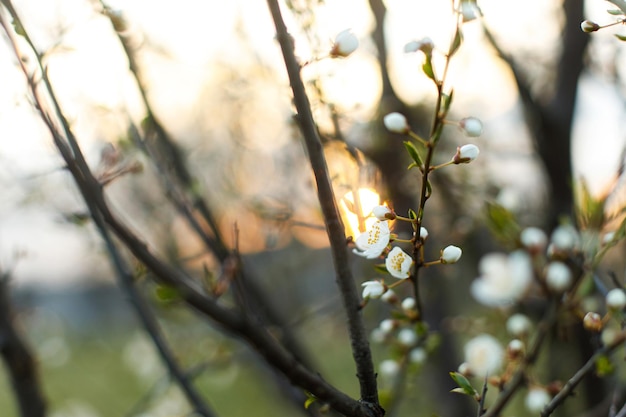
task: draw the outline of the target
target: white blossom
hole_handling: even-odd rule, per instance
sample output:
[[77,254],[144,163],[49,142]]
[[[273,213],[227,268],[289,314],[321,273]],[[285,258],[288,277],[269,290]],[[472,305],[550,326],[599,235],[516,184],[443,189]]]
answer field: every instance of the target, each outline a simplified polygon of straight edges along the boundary
[[527,316],[520,313],[517,313],[508,318],[506,324],[506,328],[509,333],[515,337],[522,337],[528,335],[530,331],[532,326],[532,322]]
[[410,129],[406,117],[400,113],[396,112],[392,112],[383,117],[383,122],[385,128],[391,132],[402,134],[407,134]]
[[562,292],[566,290],[571,286],[572,282],[572,274],[568,266],[563,263],[564,262],[554,261],[549,264],[546,270],[546,283],[549,288],[554,291],[558,293]]
[[622,288],[616,288],[609,291],[606,296],[605,300],[608,307],[613,310],[623,310],[626,305],[626,294]]
[[396,328],[397,324],[395,320],[391,319],[384,319],[386,320],[382,320],[378,327],[378,328],[386,334],[388,334]]
[[521,232],[520,237],[521,244],[528,249],[533,252],[538,252],[544,250],[547,245],[547,235],[540,229],[536,227],[527,227]]
[[379,281],[367,281],[362,284],[363,288],[364,286],[362,296],[365,299],[376,299],[381,297],[385,293],[386,289],[385,285]]
[[381,300],[387,303],[393,304],[397,302],[398,300],[398,296],[393,290],[389,289],[381,296]]
[[479,148],[475,145],[471,144],[467,144],[457,148],[457,151],[453,158],[454,163],[456,164],[469,163],[477,158],[479,154]]
[[525,405],[528,410],[534,413],[540,413],[546,405],[550,402],[551,398],[548,392],[543,388],[531,388],[528,392],[525,399]]
[[475,0],[466,0],[461,2],[460,7],[460,11],[463,18],[463,23],[468,22],[476,19],[480,16],[480,12],[477,5]]
[[395,215],[387,206],[381,205],[377,205],[379,206],[375,206],[372,210],[372,214],[380,221],[391,220],[395,217]]
[[472,137],[479,137],[482,133],[483,127],[482,123],[478,118],[472,117],[468,117],[459,121],[459,126],[464,132],[467,136]]
[[411,297],[407,297],[402,301],[401,306],[404,311],[412,311],[416,306],[416,302],[415,298]]
[[425,349],[420,347],[419,347],[412,349],[409,354],[409,360],[411,363],[418,364],[422,364],[426,361],[427,357],[427,353]]
[[420,237],[422,240],[426,240],[429,234],[427,229],[424,227],[420,227]]
[[589,20],[586,20],[582,22],[580,26],[582,31],[588,33],[594,32],[600,29],[600,25],[594,22]]
[[608,232],[604,234],[602,238],[602,243],[605,244],[605,245],[610,243],[614,240],[615,236],[615,232]]
[[420,51],[427,55],[431,55],[434,48],[434,43],[430,37],[426,37],[419,40],[414,40],[407,43],[404,47],[404,53],[410,53]]
[[410,270],[413,263],[412,257],[398,247],[394,247],[388,255],[385,262],[386,267],[389,273],[394,277],[399,279],[403,279],[408,278],[410,274]]
[[442,263],[446,264],[450,264],[455,263],[461,258],[462,254],[462,250],[457,246],[449,245],[441,251],[441,255],[440,258]]
[[493,253],[483,256],[479,263],[478,268],[481,275],[472,283],[470,289],[472,294],[477,301],[484,305],[494,307],[498,307],[510,305],[521,299],[525,294],[533,278],[533,270],[530,258],[525,252],[518,250],[508,255],[496,253]]
[[338,34],[337,35],[334,42],[330,52],[330,56],[334,58],[341,57],[347,57],[357,49],[359,45],[359,41],[355,34],[350,29],[346,29]]
[[405,346],[409,347],[415,345],[418,339],[416,332],[412,329],[406,328],[399,331],[397,337],[399,343]]
[[356,248],[352,251],[357,255],[372,259],[379,257],[386,248],[389,243],[390,237],[390,229],[387,221],[376,221],[370,228],[360,235],[359,235],[355,241]]
[[487,334],[482,334],[470,340],[464,347],[465,361],[468,365],[470,371],[474,374],[482,377],[495,374],[501,368],[504,357],[504,349],[496,338]]
[[578,233],[574,227],[570,225],[561,225],[556,228],[553,232],[551,236],[551,241],[554,250],[564,251],[568,251],[576,249],[580,243],[580,239]]
[[400,365],[395,360],[387,359],[382,361],[379,365],[379,372],[383,377],[387,378],[392,379],[396,377],[400,370]]

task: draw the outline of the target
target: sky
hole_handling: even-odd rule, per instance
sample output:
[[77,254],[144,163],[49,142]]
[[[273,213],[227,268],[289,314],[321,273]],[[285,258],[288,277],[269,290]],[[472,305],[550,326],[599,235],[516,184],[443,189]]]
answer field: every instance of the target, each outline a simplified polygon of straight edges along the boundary
[[[150,46],[153,52],[145,56],[146,74],[156,112],[172,132],[184,132],[203,112],[197,105],[209,88],[227,88],[218,70],[223,63],[241,63],[242,70],[256,58],[284,78],[276,80],[280,88],[268,89],[267,101],[249,103],[252,115],[256,108],[273,108],[265,102],[278,103],[265,122],[268,128],[249,134],[257,151],[270,153],[290,139],[289,130],[279,124],[289,106],[289,93],[274,30],[264,1],[204,1],[184,0],[174,3],[161,0],[127,0],[108,3],[114,8],[120,8],[128,20],[136,42]],[[64,213],[82,210],[81,197],[60,169],[61,163],[46,132],[29,103],[21,73],[3,35],[0,45],[0,182],[3,198],[0,202],[0,268],[13,270],[16,283],[70,283],[83,280],[95,268],[105,274],[109,267],[102,256],[97,235],[88,226],[80,228],[63,221]],[[92,164],[97,165],[103,146],[124,132],[124,111],[140,121],[142,109],[124,57],[108,23],[88,0],[14,1],[37,45],[43,49],[52,49],[62,28],[62,42],[48,58],[49,72],[64,109]],[[362,39],[360,49],[348,59],[315,61],[302,72],[306,78],[323,77],[328,97],[355,122],[370,120],[381,88],[372,55],[373,45],[366,38],[374,23],[365,0],[327,0],[317,11],[317,46],[311,48],[295,22],[286,12],[287,23],[295,37],[298,56],[310,59],[329,47],[336,34],[349,27]],[[468,23],[464,29],[465,45],[453,65],[450,78],[456,89],[455,109],[481,118],[486,128],[481,149],[505,152],[515,149],[530,152],[523,133],[510,131],[521,115],[512,77],[486,46],[478,23]],[[598,77],[586,76],[581,80],[573,152],[576,174],[585,177],[593,190],[601,190],[615,173],[624,139],[620,131],[624,118],[623,98],[609,83]],[[450,33],[448,1],[388,0],[387,30],[391,75],[401,98],[415,103],[432,94],[432,84],[418,72],[421,56],[401,52],[406,42],[428,36],[438,44],[445,44]],[[553,1],[529,0],[512,15],[510,3],[497,0],[479,1],[488,22],[501,37],[504,47],[532,51],[558,46],[558,23],[551,17],[557,5]],[[590,0],[588,10],[589,17],[601,22],[610,21],[604,1]],[[611,43],[615,31],[591,35]],[[503,173],[506,181],[516,182],[520,172]],[[249,49],[241,47],[244,38]]]

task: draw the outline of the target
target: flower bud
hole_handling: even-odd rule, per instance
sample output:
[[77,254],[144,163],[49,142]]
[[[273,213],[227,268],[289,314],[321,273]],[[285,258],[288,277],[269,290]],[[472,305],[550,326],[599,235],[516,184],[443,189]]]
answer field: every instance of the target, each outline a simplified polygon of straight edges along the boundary
[[426,240],[429,234],[427,229],[424,227],[420,227],[420,237],[422,240]]
[[603,323],[602,319],[600,315],[594,312],[588,312],[583,319],[583,327],[588,331],[596,333],[602,331],[603,327]]
[[446,264],[450,264],[455,263],[461,258],[462,254],[462,250],[458,247],[451,245],[449,245],[441,251],[441,255],[440,259],[442,263]]
[[427,357],[427,353],[425,349],[420,347],[419,347],[412,349],[409,354],[409,360],[411,363],[418,364],[422,364],[426,361]]
[[388,334],[392,332],[397,326],[397,322],[395,320],[391,319],[384,319],[379,325],[379,329],[386,334]]
[[396,361],[391,359],[387,359],[382,361],[379,365],[379,372],[383,378],[394,379],[398,374],[400,370],[400,365]]
[[418,41],[412,41],[407,43],[404,47],[404,53],[410,53],[414,52],[421,51],[427,56],[431,55],[434,48],[434,43],[428,36]]
[[540,229],[535,227],[528,227],[523,230],[520,235],[520,240],[522,244],[532,254],[536,254],[542,251],[546,248],[548,239],[546,234]]
[[330,52],[330,57],[334,58],[343,57],[347,57],[357,49],[359,45],[358,39],[350,29],[346,29],[338,34],[336,37]]
[[459,126],[464,132],[467,136],[472,137],[479,137],[482,133],[483,127],[482,122],[478,119],[474,117],[468,117],[459,121]]
[[546,283],[549,288],[554,291],[558,293],[564,292],[566,290],[571,286],[572,280],[572,275],[570,270],[568,266],[561,262],[556,261],[550,263],[547,268],[546,273]]
[[534,413],[540,413],[546,405],[550,402],[551,398],[547,391],[542,388],[531,388],[528,392],[525,401],[526,408],[530,411]]
[[375,206],[372,210],[372,214],[380,221],[391,220],[395,219],[396,216],[394,212],[387,207],[382,205],[377,205],[379,206]]
[[389,304],[396,304],[399,300],[397,295],[393,290],[389,289],[381,296],[381,300]]
[[606,296],[605,300],[608,308],[612,310],[623,310],[626,305],[626,293],[620,288],[616,288],[609,291]]
[[460,7],[460,12],[463,18],[463,23],[465,23],[474,20],[480,16],[480,11],[479,13],[478,7],[475,0],[466,0],[461,2]]
[[529,318],[522,314],[518,313],[513,315],[507,320],[506,324],[506,328],[509,333],[515,337],[522,337],[528,335],[531,329],[532,324]]
[[397,339],[398,337],[398,342],[404,346],[410,347],[415,345],[418,339],[416,332],[412,329],[406,328],[399,331],[398,334]]
[[404,311],[410,311],[414,310],[416,306],[416,302],[415,298],[411,297],[407,297],[402,301],[401,306]]
[[518,339],[513,339],[515,340],[511,340],[507,346],[507,354],[508,358],[513,359],[517,359],[521,357],[523,355],[525,347],[524,343],[520,340]]
[[588,20],[586,20],[582,22],[580,26],[582,31],[588,33],[594,32],[600,29],[600,26],[596,23],[592,21]]
[[405,116],[397,112],[393,112],[386,115],[383,119],[383,123],[387,130],[394,133],[405,134],[409,132],[410,128],[407,121]]
[[454,164],[468,163],[476,159],[479,154],[479,148],[475,145],[471,144],[467,144],[457,148],[457,151],[453,158]]

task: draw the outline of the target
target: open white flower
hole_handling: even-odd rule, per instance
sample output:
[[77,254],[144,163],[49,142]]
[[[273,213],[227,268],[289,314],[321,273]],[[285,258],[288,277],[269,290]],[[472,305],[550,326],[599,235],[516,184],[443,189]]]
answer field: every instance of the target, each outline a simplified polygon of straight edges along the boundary
[[365,299],[376,299],[381,297],[385,293],[386,289],[385,285],[379,281],[367,281],[362,284],[363,288],[364,286],[362,296]]
[[352,251],[357,255],[372,259],[379,257],[386,248],[389,243],[390,237],[390,230],[387,221],[376,221],[370,228],[360,235],[359,235],[355,241],[356,248]]
[[493,253],[483,256],[479,263],[478,268],[481,275],[473,282],[470,289],[472,294],[477,301],[486,306],[497,307],[511,305],[523,297],[532,281],[533,277],[533,270],[530,258],[525,252],[518,250],[508,255],[497,253]]
[[394,247],[388,255],[385,262],[386,267],[389,273],[394,277],[399,279],[403,279],[408,278],[410,274],[410,270],[413,263],[411,256],[398,247]]
[[487,334],[483,334],[474,338],[467,343],[464,348],[465,358],[465,362],[473,374],[482,377],[495,374],[501,367],[504,359],[504,349],[496,338]]
[[347,57],[357,49],[359,45],[359,41],[355,34],[349,28],[337,34],[330,53],[331,58],[343,57]]

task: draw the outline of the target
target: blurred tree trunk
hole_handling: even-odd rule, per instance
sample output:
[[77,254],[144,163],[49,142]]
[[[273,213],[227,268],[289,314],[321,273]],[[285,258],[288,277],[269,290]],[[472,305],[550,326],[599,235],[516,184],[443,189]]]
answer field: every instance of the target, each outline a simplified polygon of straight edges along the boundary
[[46,404],[40,384],[36,364],[28,347],[15,326],[9,293],[9,279],[7,274],[3,274],[0,278],[0,352],[7,368],[19,411],[21,417],[42,417],[46,415]]

